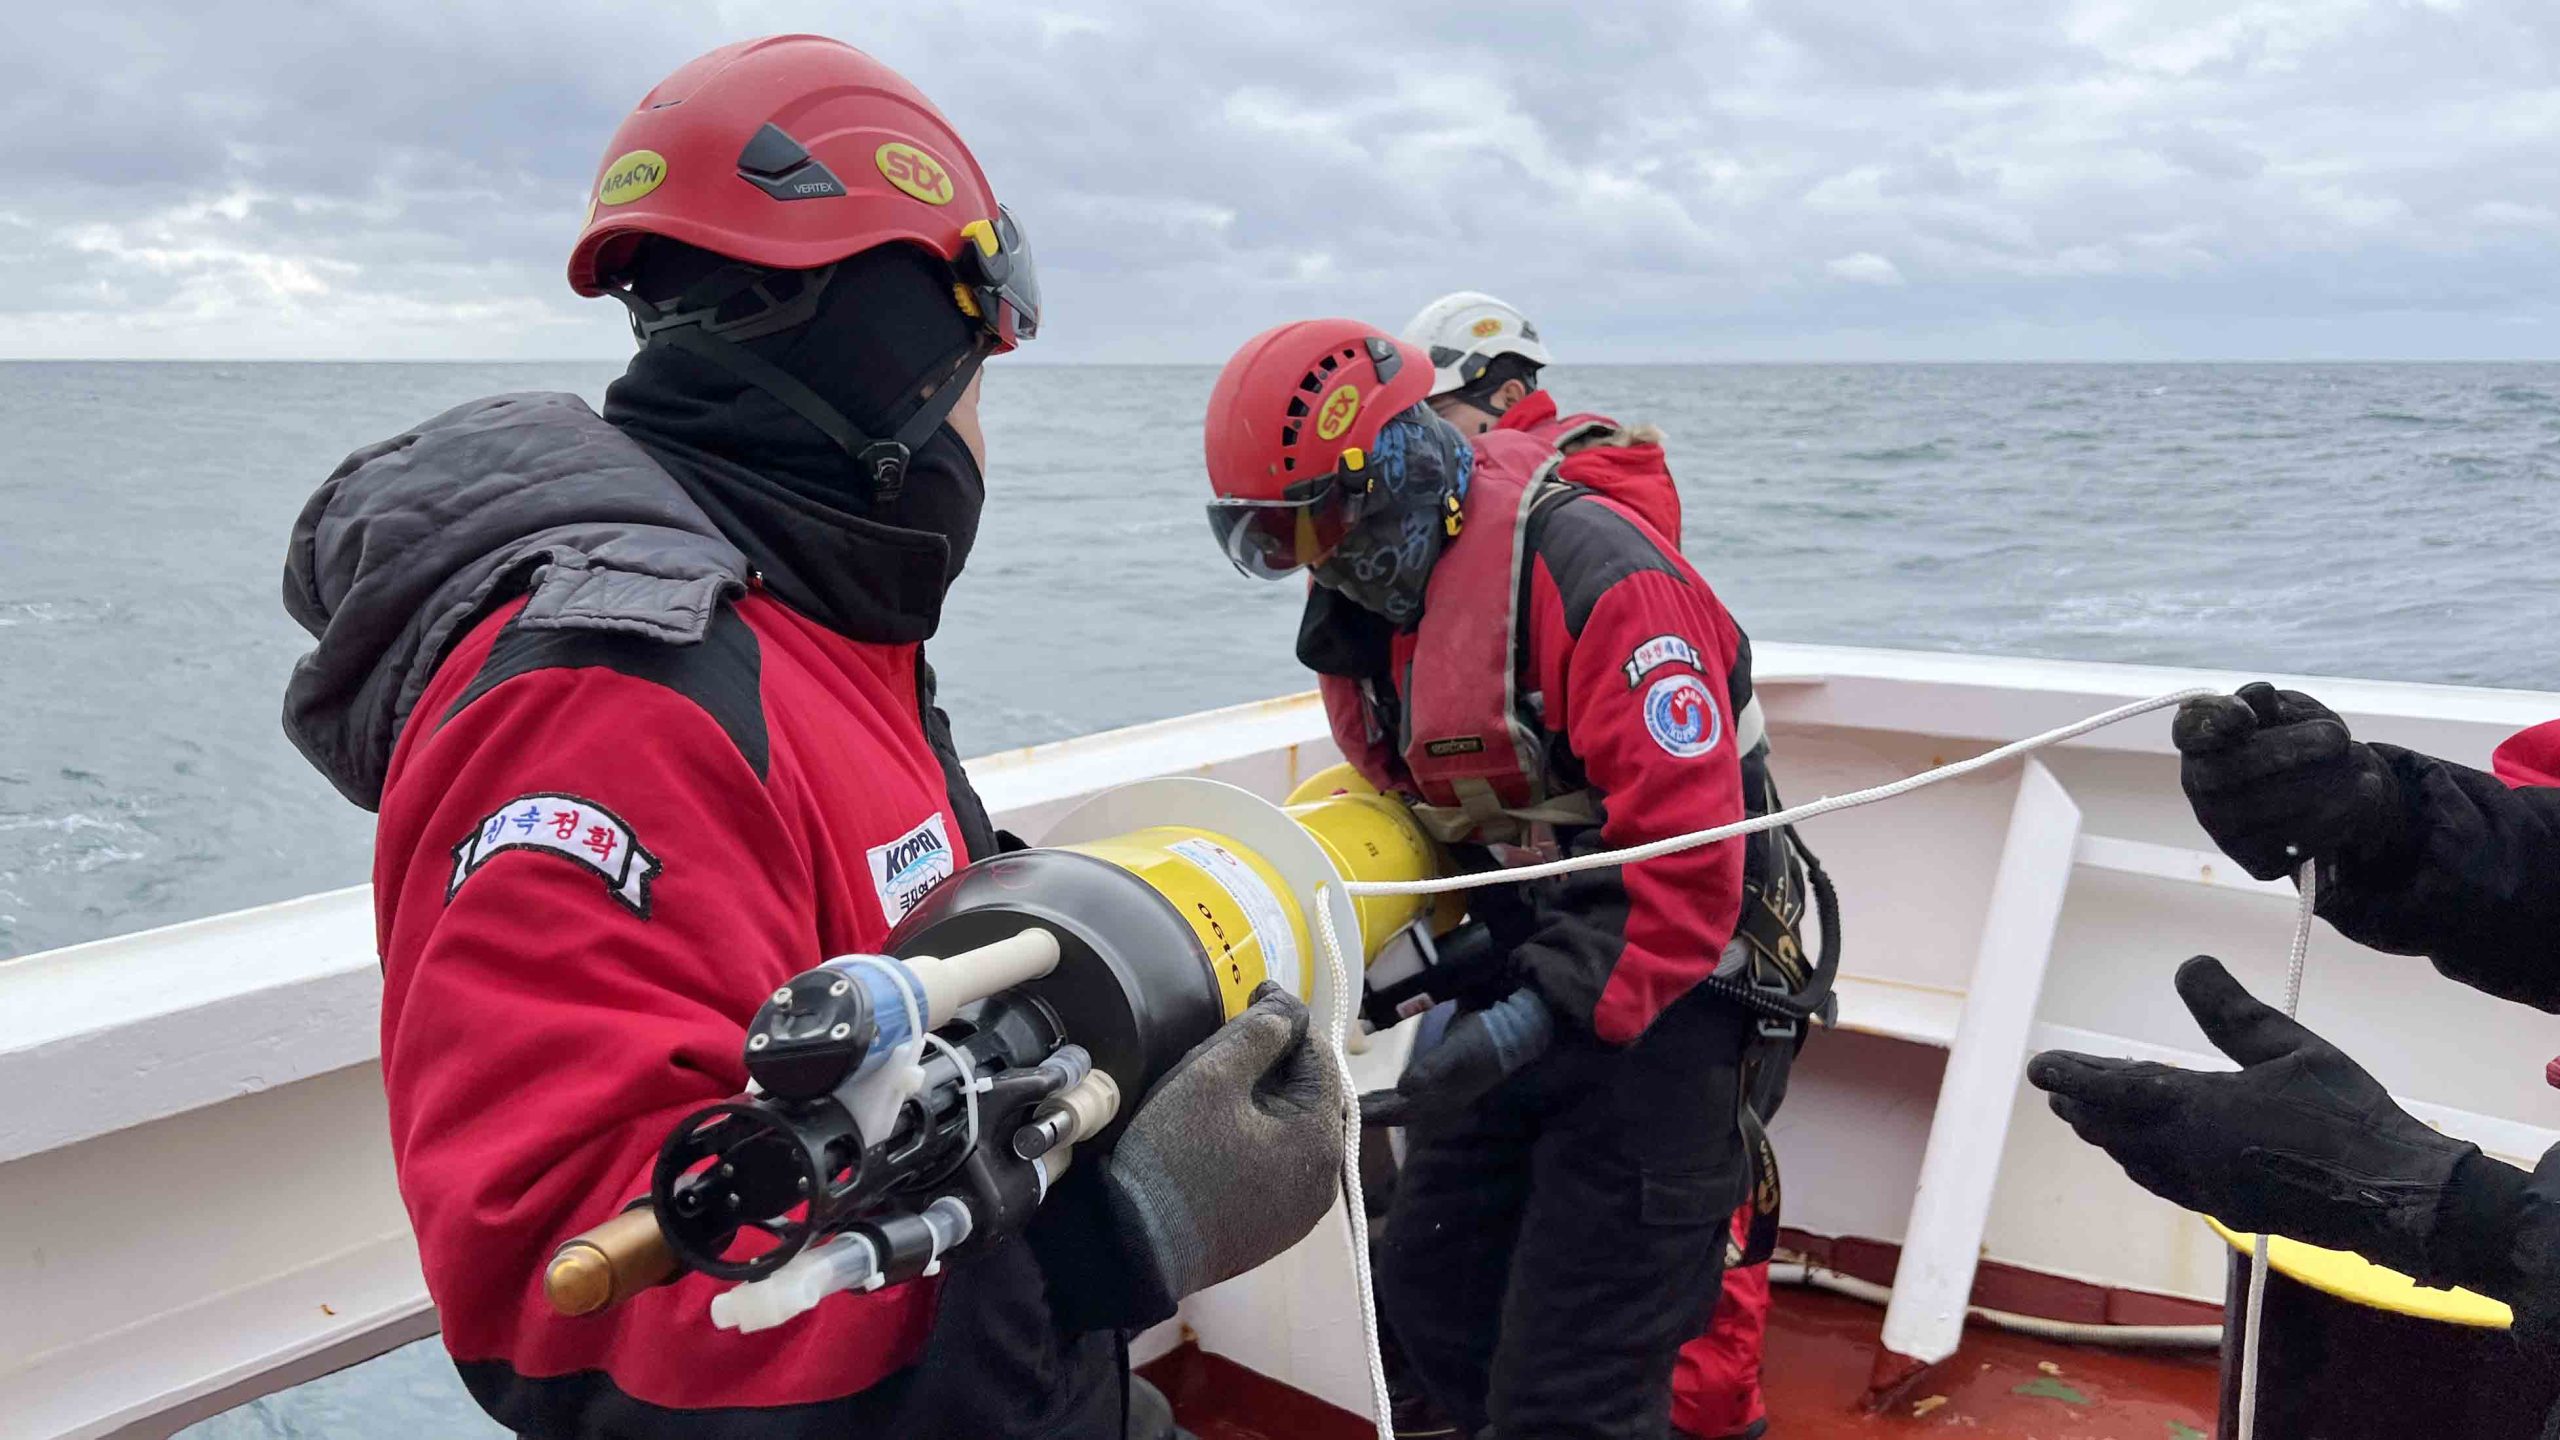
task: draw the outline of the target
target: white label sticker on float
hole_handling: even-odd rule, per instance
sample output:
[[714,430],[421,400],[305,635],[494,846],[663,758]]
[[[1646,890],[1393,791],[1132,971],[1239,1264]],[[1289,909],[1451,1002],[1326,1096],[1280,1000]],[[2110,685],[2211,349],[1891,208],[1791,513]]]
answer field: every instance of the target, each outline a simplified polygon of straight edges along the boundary
[[1261,944],[1266,977],[1277,982],[1294,995],[1306,998],[1294,929],[1286,907],[1260,875],[1229,850],[1213,842],[1195,837],[1174,842],[1166,848],[1194,864],[1226,891],[1244,913]]

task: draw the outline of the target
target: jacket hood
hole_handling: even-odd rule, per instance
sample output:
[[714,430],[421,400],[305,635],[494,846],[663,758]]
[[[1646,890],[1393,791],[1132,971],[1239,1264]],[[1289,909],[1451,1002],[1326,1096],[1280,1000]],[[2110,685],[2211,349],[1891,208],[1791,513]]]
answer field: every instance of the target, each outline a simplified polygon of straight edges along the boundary
[[378,807],[393,745],[447,649],[498,603],[531,592],[517,624],[532,628],[624,631],[683,645],[701,640],[722,601],[745,593],[750,561],[657,461],[573,394],[529,393],[493,397],[458,406],[405,433],[351,454],[307,502],[294,526],[283,577],[284,607],[318,642],[294,667],[286,692],[283,725],[296,747],[349,799],[369,810]]
[[1681,542],[1682,509],[1677,486],[1667,466],[1664,433],[1654,425],[1623,426],[1608,417],[1586,412],[1559,417],[1559,405],[1547,391],[1530,392],[1498,418],[1494,429],[1526,433],[1559,445],[1564,457],[1559,473],[1566,482],[1596,491],[1623,506],[1675,547]]

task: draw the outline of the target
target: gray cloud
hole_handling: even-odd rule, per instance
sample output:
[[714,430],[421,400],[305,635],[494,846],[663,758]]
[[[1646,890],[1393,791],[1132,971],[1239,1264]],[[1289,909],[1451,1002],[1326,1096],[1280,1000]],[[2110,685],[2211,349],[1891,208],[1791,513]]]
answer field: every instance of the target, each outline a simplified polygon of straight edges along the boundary
[[124,0],[106,14],[61,9],[14,24],[0,92],[0,355],[610,355],[622,342],[611,307],[570,298],[559,275],[591,169],[618,118],[652,81],[697,51],[744,34],[807,28],[840,35],[905,69],[951,114],[1036,237],[1052,311],[1045,358],[1213,360],[1260,325],[1309,312],[1351,312],[1394,323],[1438,290],[1469,284],[1514,298],[1576,357],[2551,354],[2560,232],[2560,16],[2538,0],[1761,0],[1318,11],[1236,3],[880,6],[383,3],[236,5]]

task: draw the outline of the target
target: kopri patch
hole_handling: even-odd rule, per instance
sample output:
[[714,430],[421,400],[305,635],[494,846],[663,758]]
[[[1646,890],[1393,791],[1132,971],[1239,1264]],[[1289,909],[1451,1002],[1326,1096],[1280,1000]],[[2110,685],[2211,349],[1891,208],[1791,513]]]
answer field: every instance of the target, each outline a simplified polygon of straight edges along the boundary
[[467,880],[500,854],[516,850],[540,851],[564,858],[596,874],[616,901],[643,919],[650,915],[650,885],[662,867],[627,824],[598,803],[571,795],[547,792],[518,796],[486,818],[452,850],[455,864],[448,888],[448,904]]
[[1711,753],[1722,739],[1724,724],[1719,706],[1705,682],[1695,675],[1679,674],[1660,679],[1646,693],[1643,700],[1645,724],[1652,738],[1667,754],[1683,760]]
[[906,917],[936,888],[956,872],[956,858],[950,844],[943,816],[937,812],[898,838],[867,850],[868,871],[884,916],[893,925]]

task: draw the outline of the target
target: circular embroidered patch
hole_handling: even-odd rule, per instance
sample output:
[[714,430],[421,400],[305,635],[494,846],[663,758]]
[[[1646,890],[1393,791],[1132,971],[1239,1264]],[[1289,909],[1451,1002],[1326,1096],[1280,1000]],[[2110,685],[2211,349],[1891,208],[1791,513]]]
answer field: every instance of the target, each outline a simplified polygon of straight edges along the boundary
[[1711,752],[1722,739],[1723,723],[1720,709],[1707,686],[1698,676],[1682,674],[1660,679],[1645,693],[1644,716],[1648,731],[1659,746],[1674,758],[1694,758]]

